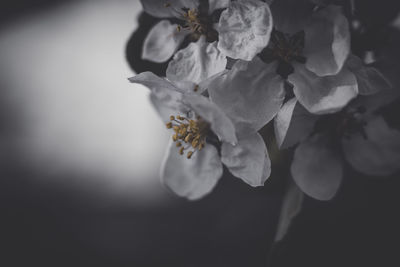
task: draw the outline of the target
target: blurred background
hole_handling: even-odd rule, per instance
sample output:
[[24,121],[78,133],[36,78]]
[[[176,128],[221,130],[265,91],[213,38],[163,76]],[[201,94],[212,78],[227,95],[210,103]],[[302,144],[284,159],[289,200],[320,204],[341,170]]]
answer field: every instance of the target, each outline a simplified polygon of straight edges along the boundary
[[[172,266],[177,267],[220,266],[266,266],[274,237],[287,174],[285,168],[279,169],[263,188],[251,188],[227,173],[212,194],[197,202],[190,202],[176,197],[160,184],[158,174],[169,134],[148,102],[148,89],[128,83],[127,78],[134,75],[131,65],[146,63],[131,63],[126,45],[134,42],[141,6],[138,0],[85,0],[80,1],[66,0],[4,1],[0,11],[0,243],[0,266]],[[399,180],[394,177],[377,181],[355,175],[346,179],[337,197],[332,202],[318,202],[307,198],[304,211],[296,220],[286,239],[274,252],[275,266],[399,266]]]

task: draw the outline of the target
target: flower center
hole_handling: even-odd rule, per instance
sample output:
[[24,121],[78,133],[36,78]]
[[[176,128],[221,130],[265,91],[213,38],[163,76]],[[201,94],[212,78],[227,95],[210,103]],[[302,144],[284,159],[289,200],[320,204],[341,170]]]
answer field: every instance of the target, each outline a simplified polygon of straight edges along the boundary
[[179,149],[179,154],[182,155],[187,151],[187,158],[190,159],[194,153],[198,150],[199,151],[204,147],[206,142],[206,138],[208,134],[210,129],[210,125],[199,116],[196,120],[190,119],[179,115],[177,116],[170,116],[170,122],[166,123],[166,127],[169,129],[173,129],[174,133],[172,138],[176,145]]
[[164,6],[167,8],[171,8],[175,14],[177,18],[181,19],[183,21],[182,25],[177,25],[177,31],[179,32],[183,31],[187,31],[191,33],[191,37],[195,40],[199,39],[201,35],[205,35],[207,37],[207,41],[212,42],[218,40],[218,34],[213,27],[212,18],[206,13],[200,12],[201,8],[198,9],[192,8],[193,9],[185,8],[178,9],[174,7],[169,3],[166,3]]
[[292,35],[286,34],[283,33],[274,29],[271,35],[270,44],[260,53],[260,57],[265,63],[270,63],[276,60],[279,64],[278,65],[277,73],[285,78],[294,71],[294,67],[290,64],[295,61],[303,64],[307,61],[303,54],[305,34],[303,30]]

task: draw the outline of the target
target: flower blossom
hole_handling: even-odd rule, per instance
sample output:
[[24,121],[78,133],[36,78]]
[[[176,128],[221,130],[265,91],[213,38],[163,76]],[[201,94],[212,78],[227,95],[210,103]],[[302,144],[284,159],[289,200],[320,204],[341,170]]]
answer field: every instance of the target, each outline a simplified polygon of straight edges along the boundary
[[[141,2],[145,12],[155,17],[162,18],[150,31],[144,43],[142,58],[148,60],[161,63],[167,61],[178,49],[186,37],[190,37],[194,41],[198,40],[201,36],[205,36],[207,41],[211,42],[218,41],[218,48],[227,56],[238,58],[249,59],[253,57],[263,49],[268,43],[272,27],[272,19],[268,5],[262,1],[258,0],[240,0],[236,1],[224,0],[210,0],[205,4],[208,1],[190,0],[142,0]],[[174,24],[165,18],[174,18],[178,19],[180,24]],[[221,14],[215,11],[225,9]]]
[[[236,61],[230,72],[225,74],[219,79],[229,86],[218,86],[209,90],[212,100],[220,107],[234,113],[238,120],[245,114],[253,113],[251,117],[259,122],[258,128],[274,118],[286,102],[294,97],[292,102],[297,101],[309,112],[315,114],[326,114],[338,112],[360,93],[356,76],[346,63],[349,57],[350,47],[350,37],[347,20],[338,6],[329,6],[317,11],[312,10],[293,27],[291,23],[288,27],[288,21],[298,21],[296,16],[291,17],[286,13],[281,11],[280,3],[289,0],[281,0],[272,2],[271,8],[275,27],[268,45],[255,57],[249,62]],[[299,8],[304,8],[301,4]],[[250,106],[253,111],[249,111]]]
[[186,48],[178,52],[168,66],[166,79],[157,76],[150,72],[145,72],[128,79],[132,82],[142,84],[151,90],[150,99],[168,129],[172,130],[172,140],[169,145],[161,172],[161,176],[166,186],[178,195],[192,200],[200,198],[209,193],[214,187],[222,176],[224,164],[233,175],[240,178],[251,186],[261,186],[270,175],[270,162],[264,141],[257,132],[245,129],[239,129],[226,113],[208,98],[202,95],[219,72],[224,72],[226,60],[216,47],[216,43],[206,43],[203,37],[197,42],[191,44]]

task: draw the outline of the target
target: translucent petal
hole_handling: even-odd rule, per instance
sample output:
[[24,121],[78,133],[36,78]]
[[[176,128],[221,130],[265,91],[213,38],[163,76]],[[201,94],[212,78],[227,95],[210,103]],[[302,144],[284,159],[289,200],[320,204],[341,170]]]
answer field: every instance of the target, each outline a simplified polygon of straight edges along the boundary
[[177,31],[177,24],[172,24],[167,20],[162,20],[153,27],[148,34],[143,44],[142,59],[148,60],[154,62],[161,63],[166,61],[176,52],[180,45],[183,41],[186,33],[180,32]]
[[278,113],[274,120],[274,127],[276,140],[279,148],[284,149],[292,146],[303,140],[309,136],[313,130],[316,120],[319,117],[310,113],[300,104],[299,104],[295,98],[292,98],[284,104]]
[[242,132],[246,133],[248,129],[259,130],[275,116],[279,110],[283,102],[285,94],[283,79],[275,73],[276,68],[276,64],[265,64],[257,57],[251,62],[239,61],[233,66],[232,70],[214,80],[209,86],[209,90],[210,98],[232,119],[239,134]]
[[221,154],[221,159],[223,163],[233,175],[241,179],[248,184],[252,186],[262,186],[270,175],[271,165],[266,146],[261,136],[257,133],[254,133],[238,140],[238,144],[234,146],[227,143],[222,143]]
[[340,7],[332,5],[314,13],[309,22],[305,28],[305,47],[303,52],[305,57],[307,58],[306,65],[307,68],[319,76],[335,75],[340,72],[350,52],[350,35],[348,22]]
[[[140,0],[141,3],[145,12],[155,17],[163,18],[178,17],[180,9],[185,7],[190,9],[197,8],[199,4],[199,0]],[[168,2],[169,6],[165,6]]]
[[333,152],[333,145],[329,143],[327,138],[318,133],[299,145],[296,149],[291,167],[291,174],[295,182],[304,193],[318,200],[327,200],[332,199],[339,187],[343,176],[343,170],[342,163],[337,154]]
[[178,196],[185,197],[191,200],[195,200],[200,198],[211,192],[222,175],[223,169],[217,150],[214,146],[208,144],[200,151],[196,151],[189,160],[185,155],[178,154],[178,149],[174,144],[170,144],[161,172],[162,180],[168,188],[178,195]]
[[202,81],[224,70],[227,62],[226,56],[221,53],[217,48],[216,42],[212,43],[207,43],[204,36],[195,43],[191,43],[188,47],[179,51],[174,55],[173,59],[169,64],[166,73],[168,79],[172,81],[178,81],[176,82],[187,81],[198,84]]
[[319,77],[300,64],[295,64],[295,72],[288,77],[288,79],[294,86],[293,90],[299,102],[310,112],[316,114],[334,113],[342,109],[352,99],[357,96],[358,90],[357,81],[353,73],[352,73],[344,67],[341,72],[336,75],[332,76]]
[[246,1],[242,0],[240,1],[232,1],[228,9],[227,9],[222,12],[217,29],[219,36],[218,48],[225,54],[230,57],[236,59],[241,59],[249,61],[253,59],[268,44],[273,26],[272,23],[272,16],[267,3],[257,0],[250,0]]

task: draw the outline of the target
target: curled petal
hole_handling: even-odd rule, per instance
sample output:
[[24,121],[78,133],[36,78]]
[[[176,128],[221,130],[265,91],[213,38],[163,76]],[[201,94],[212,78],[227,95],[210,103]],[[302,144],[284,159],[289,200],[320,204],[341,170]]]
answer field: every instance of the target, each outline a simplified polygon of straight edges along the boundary
[[222,12],[217,29],[219,36],[218,48],[225,54],[230,57],[236,59],[241,59],[249,61],[253,59],[268,44],[273,26],[272,25],[272,18],[270,10],[267,4],[259,0],[242,0],[238,1],[232,1],[229,7]]
[[185,155],[180,155],[175,145],[170,144],[166,158],[163,164],[161,173],[162,179],[166,186],[179,196],[188,198],[190,200],[195,200],[200,198],[211,192],[222,175],[223,169],[217,150],[214,146],[208,144],[200,151],[196,151],[190,159],[187,159]]
[[329,6],[315,13],[314,14],[305,28],[305,43],[304,54],[307,59],[306,66],[307,68],[319,76],[334,75],[340,72],[350,52],[350,35],[348,22],[346,18],[342,13],[341,7],[336,6]]
[[160,116],[164,122],[168,122],[170,115],[174,115],[184,113],[187,111],[187,107],[182,104],[182,94],[176,87],[166,80],[161,78],[150,72],[143,72],[129,79],[130,82],[135,83],[141,84],[147,87],[151,90],[150,99]]
[[288,79],[294,86],[294,93],[301,104],[310,112],[316,114],[324,114],[337,112],[343,108],[352,99],[357,96],[358,90],[357,81],[353,73],[352,73],[344,67],[341,72],[336,75],[332,76],[319,77],[299,64],[296,64],[295,72],[288,77]]
[[143,44],[142,59],[148,60],[154,62],[161,63],[167,61],[177,50],[180,45],[183,41],[185,37],[185,33],[177,31],[177,24],[172,24],[167,20],[162,20],[153,27],[148,34]]
[[141,3],[145,12],[155,17],[162,18],[179,17],[182,8],[187,8],[192,9],[197,8],[199,4],[199,0],[140,0]]
[[183,99],[184,103],[193,111],[202,118],[209,123],[212,130],[218,137],[220,141],[229,142],[227,143],[236,144],[237,142],[234,125],[227,115],[216,105],[207,98],[203,96],[196,94],[184,94]]
[[234,122],[238,133],[247,132],[249,128],[257,131],[270,121],[278,112],[283,102],[285,94],[283,79],[275,73],[276,68],[276,64],[264,64],[257,56],[252,62],[239,61],[233,66],[232,70],[214,80],[209,86],[209,91],[210,97]]
[[253,133],[243,138],[240,138],[237,145],[233,146],[227,143],[222,143],[221,154],[221,160],[233,175],[241,179],[248,184],[252,186],[262,186],[270,175],[271,169],[271,164],[265,144],[261,136],[257,133]]
[[179,51],[174,55],[173,59],[169,64],[166,73],[168,79],[172,81],[178,81],[176,82],[187,81],[198,84],[202,81],[224,70],[227,62],[226,56],[221,53],[217,48],[216,42],[212,43],[207,43],[203,35],[196,43],[192,43],[187,47]]
[[353,73],[356,77],[358,85],[359,94],[364,95],[370,95],[378,93],[379,91],[383,91],[390,90],[391,86],[390,82],[388,81],[378,69],[369,66],[365,66],[362,62],[361,59],[354,55],[350,55],[346,63],[346,65]]
[[372,175],[383,176],[392,174],[400,169],[400,132],[389,127],[382,117],[376,116],[371,120],[369,121],[365,127],[365,137],[360,134],[355,134],[347,138],[343,138],[342,143],[345,156],[348,162],[358,171],[368,175]]
[[274,120],[274,127],[276,140],[279,148],[282,149],[290,147],[294,145],[303,140],[309,136],[313,130],[316,121],[318,116],[309,113],[301,104],[300,105],[294,97],[284,104],[278,113]]
[[339,187],[342,179],[343,171],[342,163],[336,153],[334,153],[332,145],[328,143],[327,137],[317,134],[308,139],[299,145],[296,149],[291,167],[291,173],[294,180],[301,190],[306,194],[318,200],[327,200],[332,199]]

